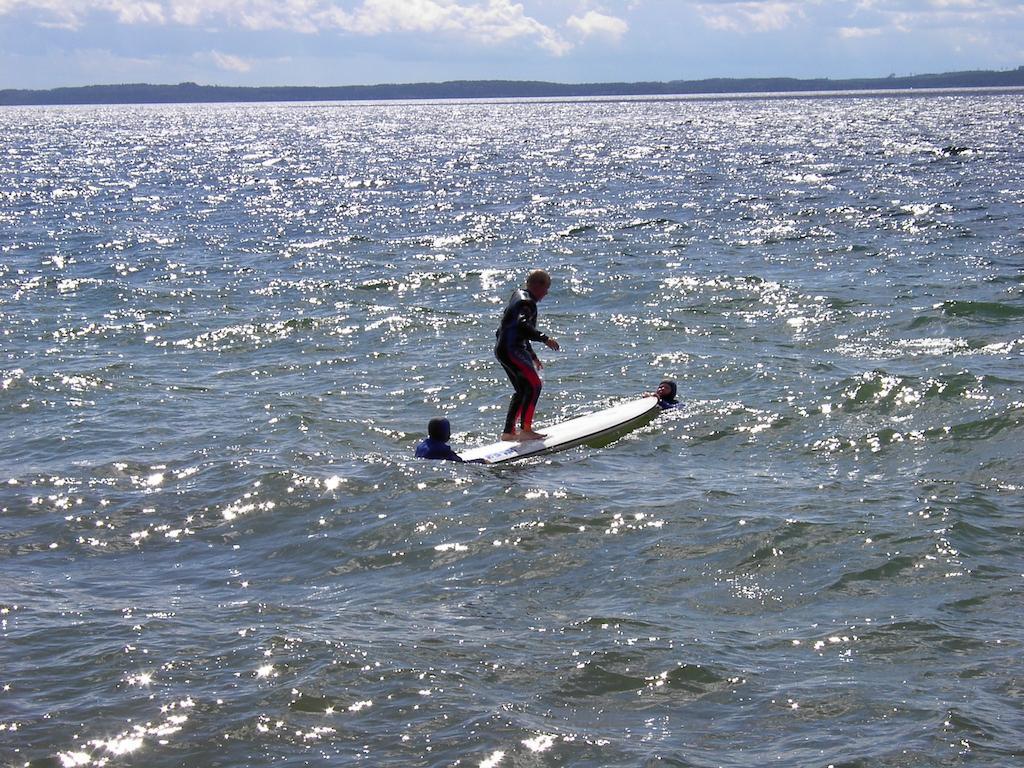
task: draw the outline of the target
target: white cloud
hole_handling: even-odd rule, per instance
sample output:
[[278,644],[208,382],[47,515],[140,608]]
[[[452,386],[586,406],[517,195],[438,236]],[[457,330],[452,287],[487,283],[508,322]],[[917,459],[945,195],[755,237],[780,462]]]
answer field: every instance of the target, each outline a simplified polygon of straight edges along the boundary
[[157,0],[167,7],[167,15],[174,23],[188,26],[215,25],[219,22],[228,25],[255,31],[287,30],[305,34],[315,34],[321,30],[315,22],[315,17],[328,3],[317,0]]
[[707,26],[720,31],[741,32],[765,32],[778,31],[789,27],[794,19],[804,17],[803,3],[770,1],[766,2],[740,0],[735,2],[709,3],[696,3],[695,8]]
[[620,41],[629,29],[628,23],[620,18],[591,10],[581,17],[573,15],[566,21],[566,26],[584,38],[601,37],[616,42]]
[[397,32],[404,33],[445,33],[463,36],[482,44],[500,44],[516,39],[533,39],[541,47],[557,55],[567,52],[571,46],[552,29],[526,14],[522,5],[505,0],[489,0],[485,3],[464,4],[450,0],[364,0],[352,13],[334,9],[332,16],[337,27],[348,32],[371,36]]
[[43,18],[39,21],[40,25],[48,28],[77,29],[79,25],[79,21],[74,2],[63,3],[58,0],[0,0],[0,17],[13,14],[20,11],[39,11]]
[[226,71],[243,73],[248,72],[252,69],[252,63],[241,57],[216,51],[211,51],[208,55],[209,60],[219,69]]
[[163,7],[157,2],[133,2],[129,0],[113,0],[108,3],[110,10],[116,14],[120,22],[127,24],[142,24],[146,23],[163,24],[165,20]]
[[[841,37],[851,38],[851,30],[862,29],[867,33],[887,34],[895,32],[904,35],[920,35],[927,32],[940,32],[956,37],[970,36],[977,31],[985,38],[999,28],[1004,32],[1014,29],[1024,22],[1024,4],[1016,0],[919,0],[915,3],[904,0],[857,0],[855,9],[858,17],[855,24],[838,29]],[[979,40],[978,47],[984,47],[984,43]]]
[[840,38],[845,39],[861,39],[883,35],[884,30],[880,28],[852,27],[843,27],[838,30]]
[[992,5],[985,0],[928,0],[927,5],[943,9],[948,8],[960,8],[973,10],[985,6]]
[[[40,24],[77,29],[93,14],[111,14],[122,24],[175,24],[187,26],[232,26],[256,31],[285,30],[303,34],[338,32],[373,37],[394,34],[444,34],[463,38],[482,45],[498,45],[517,40],[528,41],[555,55],[566,54],[573,46],[555,30],[527,13],[522,3],[511,0],[0,0],[0,17],[18,10],[28,10],[37,14]],[[596,30],[606,17],[592,13],[584,17]],[[606,35],[610,30],[608,20],[604,22]]]

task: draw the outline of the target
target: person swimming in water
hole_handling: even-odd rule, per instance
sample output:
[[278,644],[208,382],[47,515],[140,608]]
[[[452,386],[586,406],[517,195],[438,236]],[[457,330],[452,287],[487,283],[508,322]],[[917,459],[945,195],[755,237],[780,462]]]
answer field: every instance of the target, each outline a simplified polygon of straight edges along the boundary
[[544,367],[531,345],[532,341],[541,342],[554,351],[560,350],[559,342],[537,329],[537,305],[548,293],[551,283],[550,274],[537,268],[529,273],[525,286],[514,291],[503,313],[496,335],[495,355],[511,381],[514,391],[510,401],[501,440],[512,441],[543,439],[544,435],[533,430],[532,423],[542,385],[538,371]]
[[658,398],[658,407],[665,410],[677,407],[679,404],[676,398],[677,390],[677,386],[675,382],[670,380],[661,381],[655,392],[648,394]]
[[449,420],[445,418],[434,418],[428,422],[428,437],[417,446],[415,453],[417,458],[454,461],[461,463],[465,461],[448,445],[451,433],[451,428]]

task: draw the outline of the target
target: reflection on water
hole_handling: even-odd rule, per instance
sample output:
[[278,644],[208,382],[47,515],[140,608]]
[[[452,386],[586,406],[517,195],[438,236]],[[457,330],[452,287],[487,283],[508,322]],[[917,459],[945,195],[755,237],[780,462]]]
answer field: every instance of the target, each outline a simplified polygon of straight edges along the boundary
[[[382,765],[897,764],[1009,764],[1022,735],[1006,718],[1018,686],[1021,474],[1017,444],[1023,425],[1020,98],[1012,94],[794,99],[534,103],[246,105],[37,108],[0,111],[0,221],[10,237],[0,247],[0,411],[4,456],[0,477],[0,742],[13,765],[378,764]],[[621,435],[507,467],[460,466],[412,459],[429,417],[449,416],[458,446],[493,441],[510,392],[492,353],[494,326],[508,293],[534,265],[556,278],[539,312],[564,349],[546,355],[541,427],[650,391],[664,377],[678,380],[681,406]]]

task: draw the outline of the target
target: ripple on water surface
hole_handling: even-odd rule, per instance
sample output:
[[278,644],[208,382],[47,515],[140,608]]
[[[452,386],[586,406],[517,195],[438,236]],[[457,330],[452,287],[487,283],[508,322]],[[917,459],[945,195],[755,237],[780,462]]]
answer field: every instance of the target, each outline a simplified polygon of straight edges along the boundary
[[[549,103],[238,105],[45,108],[1,111],[0,221],[11,236],[0,247],[0,415],[5,451],[0,477],[0,628],[4,640],[0,744],[12,765],[374,764],[443,765],[1007,765],[1020,755],[1021,727],[1010,717],[1020,696],[1020,440],[1024,419],[1020,94],[963,95]],[[493,328],[510,290],[532,266],[548,267],[556,281],[539,314],[563,352],[546,352],[539,424],[574,416],[677,380],[682,405],[605,448],[584,447],[502,468],[418,462],[410,454],[429,417],[448,415],[458,448],[494,440],[510,390],[492,356]]]

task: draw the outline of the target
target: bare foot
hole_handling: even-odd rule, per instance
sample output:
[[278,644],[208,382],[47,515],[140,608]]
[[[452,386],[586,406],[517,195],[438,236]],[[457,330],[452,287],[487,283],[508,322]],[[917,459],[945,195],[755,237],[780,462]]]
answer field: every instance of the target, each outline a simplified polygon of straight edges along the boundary
[[518,441],[518,437],[516,433],[512,432],[510,433],[502,433],[500,440],[503,441]]
[[539,440],[544,439],[547,435],[535,431],[531,429],[527,430],[525,429],[520,432],[518,439],[522,441]]

